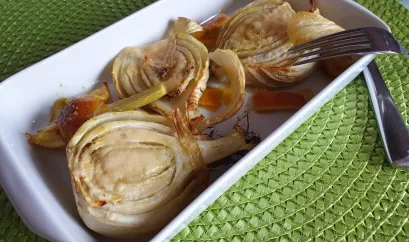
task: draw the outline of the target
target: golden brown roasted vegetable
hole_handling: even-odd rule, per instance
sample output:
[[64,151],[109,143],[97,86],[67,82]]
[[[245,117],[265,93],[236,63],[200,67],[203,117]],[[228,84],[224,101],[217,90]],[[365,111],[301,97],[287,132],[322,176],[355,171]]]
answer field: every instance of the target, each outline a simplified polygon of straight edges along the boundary
[[289,20],[288,27],[288,31],[289,37],[292,43],[299,45],[317,38],[321,37],[338,32],[345,30],[333,22],[329,20],[318,14],[307,12],[298,12]]
[[[179,18],[175,24],[175,30],[178,34],[173,34],[166,39],[145,46],[129,47],[122,50],[114,62],[113,77],[118,97],[123,98],[141,91],[156,83],[162,83],[171,94],[148,105],[151,109],[165,116],[170,116],[177,108],[187,112],[199,133],[208,127],[221,122],[231,117],[238,112],[244,101],[245,75],[242,65],[236,54],[229,50],[217,50],[208,54],[206,47],[196,39],[187,33],[196,29],[197,25],[185,18]],[[220,62],[221,76],[228,81],[232,99],[224,113],[218,117],[206,118],[197,110],[200,98],[206,88],[209,75],[209,57],[216,63]]]
[[188,128],[188,121],[177,109],[172,120],[159,115],[152,115],[139,111],[118,112],[106,113],[95,117],[84,123],[71,140],[67,147],[67,155],[77,207],[82,219],[89,228],[97,232],[110,237],[135,237],[139,235],[158,231],[162,228],[181,211],[199,194],[209,185],[209,173],[206,165],[230,155],[237,151],[251,148],[246,142],[242,134],[237,133],[221,139],[215,140],[205,139],[201,136],[196,137],[191,134]]
[[57,120],[62,110],[71,100],[72,99],[65,98],[61,98],[57,100],[56,100],[53,105],[50,112],[50,123]]
[[38,130],[36,134],[31,134],[25,133],[28,137],[28,142],[48,149],[64,149],[68,141],[83,122],[95,115],[110,97],[109,91],[106,82],[97,89],[73,99],[61,98],[55,101],[50,112],[50,122],[46,128]]
[[202,25],[203,29],[202,30],[191,34],[206,46],[209,52],[214,51],[217,47],[217,43],[218,37],[221,31],[224,24],[228,19],[228,16],[226,15],[222,12],[221,11],[218,15],[209,21]]
[[165,87],[161,84],[151,88],[132,96],[110,104],[105,103],[111,98],[106,82],[97,89],[86,94],[77,97],[71,100],[63,98],[56,101],[53,106],[51,112],[51,121],[47,128],[38,131],[37,134],[26,134],[29,138],[28,143],[39,145],[45,148],[53,149],[64,148],[66,144],[82,124],[89,119],[97,115],[105,112],[134,110],[150,103],[164,96],[167,92]]
[[238,11],[227,20],[218,38],[218,48],[233,50],[239,57],[243,64],[246,76],[246,85],[265,88],[290,86],[304,80],[314,69],[316,65],[315,63],[298,66],[291,65],[297,60],[291,58],[287,50],[294,45],[289,40],[287,29],[287,24],[295,13],[289,3],[278,0],[259,0],[251,3]]
[[58,119],[58,126],[63,137],[67,140],[69,140],[83,123],[92,117],[105,112],[118,111],[125,111],[134,110],[144,106],[166,95],[167,91],[163,84],[160,84],[129,97],[110,104],[106,104],[106,101],[110,98],[108,86],[104,83],[101,88],[89,94],[77,97],[64,107]]
[[64,139],[68,141],[74,134],[83,123],[97,114],[105,111],[106,102],[110,99],[110,95],[108,87],[105,82],[101,87],[89,93],[80,96],[75,98],[65,106],[62,109],[57,121],[58,126],[61,134]]
[[45,128],[40,130],[38,130],[36,134],[33,134],[25,133],[28,138],[28,143],[38,145],[45,148],[50,149],[63,149],[66,147],[67,141],[61,136],[58,125],[55,121],[51,123]]
[[[299,45],[312,40],[331,34],[338,32],[344,31],[344,29],[333,22],[325,18],[315,11],[315,13],[305,12],[298,12],[290,21],[288,25],[288,32],[291,40],[295,45]],[[350,56],[344,56],[342,57],[332,58],[323,61],[324,67],[331,75],[335,77],[339,75],[355,62],[357,58]]]
[[50,122],[46,128],[38,130],[36,134],[32,134],[26,133],[25,134],[28,138],[28,143],[38,145],[45,148],[50,149],[62,149],[66,147],[67,142],[61,135],[57,122],[58,116],[60,115],[61,111],[71,100],[66,98],[61,98],[56,100],[53,105],[50,111]]
[[113,68],[113,77],[116,91],[120,99],[139,93],[157,84],[162,83],[169,92],[168,96],[151,103],[149,107],[163,115],[171,115],[177,108],[182,109],[195,110],[201,95],[201,90],[205,89],[209,74],[208,68],[209,62],[208,53],[206,47],[192,36],[186,33],[177,33],[172,35],[166,39],[144,46],[130,47],[123,49],[115,60]]

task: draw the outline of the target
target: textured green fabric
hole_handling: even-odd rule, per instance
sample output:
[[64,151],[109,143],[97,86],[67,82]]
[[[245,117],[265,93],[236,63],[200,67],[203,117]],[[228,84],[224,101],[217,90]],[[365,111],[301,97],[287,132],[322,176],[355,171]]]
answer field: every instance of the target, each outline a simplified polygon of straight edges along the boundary
[[[174,238],[175,241],[197,241],[208,240],[231,241],[264,241],[268,240],[287,241],[409,241],[409,172],[382,165],[385,159],[379,138],[373,113],[364,81],[361,75],[343,90],[275,149],[239,181]],[[148,0],[62,1],[32,1],[24,0],[14,1],[0,0],[0,80],[64,48],[152,2]],[[400,111],[409,126],[409,61],[401,56],[380,56],[377,61]],[[400,42],[409,47],[409,11],[393,0],[357,0],[387,22]],[[0,241],[45,241],[26,229],[4,194],[0,190]]]

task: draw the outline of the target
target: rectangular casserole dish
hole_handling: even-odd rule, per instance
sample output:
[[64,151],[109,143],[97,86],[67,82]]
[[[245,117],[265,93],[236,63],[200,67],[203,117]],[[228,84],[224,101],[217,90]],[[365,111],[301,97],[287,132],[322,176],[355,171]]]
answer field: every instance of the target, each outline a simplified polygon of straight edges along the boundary
[[[162,38],[171,21],[180,16],[187,17],[199,22],[209,18],[223,8],[228,14],[250,2],[247,0],[161,0],[137,12],[60,52],[14,75],[0,84],[0,179],[2,185],[17,211],[28,227],[36,233],[52,241],[114,241],[91,232],[86,228],[78,215],[73,195],[64,151],[52,151],[29,146],[23,132],[34,132],[47,124],[49,117],[48,111],[55,99],[59,97],[72,97],[92,88],[100,81],[111,81],[111,61],[122,48],[126,46],[146,44]],[[250,123],[253,131],[258,132],[263,139],[261,143],[234,165],[226,168],[224,173],[214,174],[216,181],[159,233],[153,238],[140,238],[140,241],[166,241],[177,233],[232,185],[300,125],[357,76],[375,56],[368,55],[362,58],[337,78],[333,79],[321,71],[317,71],[302,84],[294,87],[294,90],[309,88],[317,94],[310,102],[297,112],[286,111],[251,115]],[[347,0],[318,0],[317,5],[322,15],[347,29],[368,26],[380,27],[389,30],[388,26],[372,13],[353,1]],[[296,11],[309,10],[309,0],[288,0]],[[237,119],[232,119],[217,126],[221,133],[230,133],[232,123]],[[248,108],[246,104],[238,115]]]

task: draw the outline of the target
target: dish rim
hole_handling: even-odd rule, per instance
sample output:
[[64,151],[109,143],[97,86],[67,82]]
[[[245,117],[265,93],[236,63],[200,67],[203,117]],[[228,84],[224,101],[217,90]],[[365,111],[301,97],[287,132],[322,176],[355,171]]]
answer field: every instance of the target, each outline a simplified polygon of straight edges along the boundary
[[[317,105],[317,103],[323,104],[328,101],[333,92],[337,92],[350,82],[342,83],[342,80],[353,73],[358,65],[357,62],[355,65],[349,68],[321,91],[301,109],[293,115],[277,129],[266,137],[262,142],[230,168],[192,202],[176,217],[151,240],[154,241],[163,241],[167,240],[177,233],[190,222],[185,218],[194,217],[201,212],[213,202],[270,152],[300,125],[310,116],[318,110],[322,105]],[[30,193],[32,197],[35,197],[38,204],[45,199],[40,192],[37,192],[32,182],[25,176],[25,172],[14,153],[10,151],[5,144],[7,143],[0,131],[0,157],[2,157],[0,164],[0,183],[7,195],[17,193],[11,187],[19,187],[26,192]],[[140,13],[145,12],[160,5],[173,0],[160,0],[145,7],[114,23],[68,47],[42,60],[7,78],[0,83],[0,93],[7,89],[13,79],[17,79],[23,73],[36,68],[46,62],[50,62],[57,56],[70,51],[86,42],[90,41],[102,33],[111,29]],[[30,222],[27,218],[27,211],[23,211],[23,204],[15,201],[15,196],[10,195],[9,199],[20,216],[27,226],[33,231],[43,237],[57,240],[53,235],[40,231],[37,225]],[[64,229],[64,225],[61,221],[57,221],[54,215],[45,215],[55,229],[64,236],[58,238],[70,239],[70,241],[75,241],[75,237]],[[346,4],[350,4],[375,18],[389,31],[391,30],[380,18],[365,8],[354,1],[342,0]],[[15,179],[21,183],[16,186],[9,184],[13,182],[10,174],[6,174],[5,167],[13,169]],[[361,58],[358,63],[369,62],[376,56],[372,54]],[[44,207],[36,208],[47,214],[51,214],[53,209],[48,209]],[[311,108],[316,105],[319,108]]]

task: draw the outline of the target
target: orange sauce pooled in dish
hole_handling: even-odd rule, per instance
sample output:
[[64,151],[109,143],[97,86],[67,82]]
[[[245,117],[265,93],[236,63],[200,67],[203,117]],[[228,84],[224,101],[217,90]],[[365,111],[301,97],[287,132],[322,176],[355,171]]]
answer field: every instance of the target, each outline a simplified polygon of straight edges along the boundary
[[297,110],[304,106],[314,95],[311,90],[304,90],[300,92],[281,92],[263,91],[259,91],[254,94],[253,99],[253,107],[256,112],[263,112],[281,110]]
[[222,105],[222,104],[227,105],[229,105],[231,101],[232,97],[232,95],[230,89],[226,88],[219,88],[207,87],[205,91],[203,93],[199,101],[199,106],[200,106],[208,110],[213,112],[218,110]]

